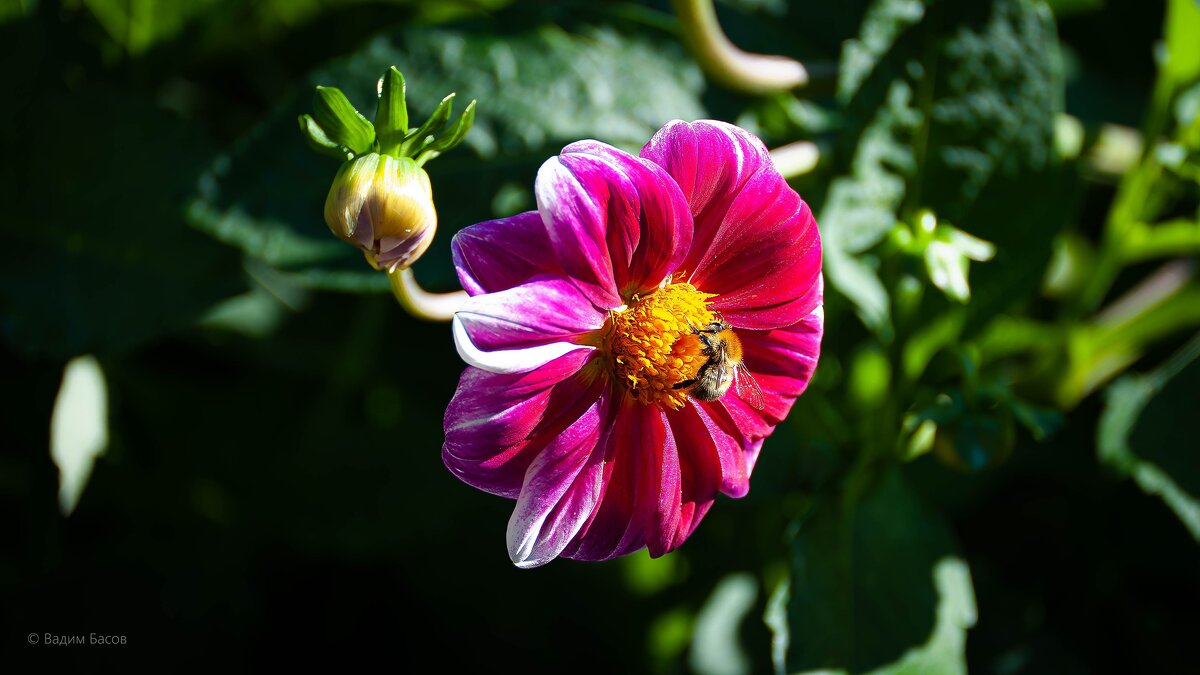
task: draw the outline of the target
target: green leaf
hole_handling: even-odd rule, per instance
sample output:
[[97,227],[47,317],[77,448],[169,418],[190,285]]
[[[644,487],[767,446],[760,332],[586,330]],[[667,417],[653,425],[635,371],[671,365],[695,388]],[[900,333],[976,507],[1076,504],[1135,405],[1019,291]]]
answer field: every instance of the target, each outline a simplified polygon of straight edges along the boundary
[[851,100],[878,63],[894,45],[900,34],[923,19],[927,4],[922,0],[878,0],[871,5],[861,25],[859,37],[844,42],[838,74],[838,99],[844,104]]
[[849,175],[834,179],[819,220],[823,227],[823,243],[826,249],[826,269],[831,285],[854,303],[863,322],[875,331],[888,332],[890,310],[886,292],[876,273],[855,256],[878,244],[896,223],[896,214],[906,194],[906,180],[915,170],[910,138],[920,124],[921,116],[911,108],[912,89],[905,81],[897,80],[892,83],[885,102],[860,137]]
[[733,573],[721,579],[697,614],[689,656],[690,669],[698,675],[749,675],[752,663],[740,641],[740,626],[753,609],[758,596],[758,583],[752,575],[745,573]]
[[[1133,374],[1121,378],[1108,387],[1105,393],[1106,406],[1098,425],[1098,456],[1101,461],[1133,479],[1146,494],[1159,496],[1175,514],[1195,539],[1200,543],[1200,499],[1157,463],[1142,457],[1132,446],[1141,421],[1153,403],[1179,401],[1159,423],[1148,425],[1155,433],[1147,448],[1158,448],[1163,460],[1180,463],[1188,468],[1193,483],[1200,484],[1200,467],[1193,452],[1183,448],[1194,448],[1193,430],[1185,429],[1173,438],[1162,438],[1163,433],[1170,434],[1179,416],[1193,413],[1199,382],[1200,368],[1195,363],[1200,356],[1200,334],[1163,365],[1148,374]],[[1176,377],[1186,372],[1191,391],[1163,392]],[[1181,451],[1190,457],[1172,458]]]
[[[845,44],[838,93],[848,121],[847,134],[857,134],[845,174],[834,179],[819,218],[825,239],[830,286],[851,300],[867,327],[885,336],[890,333],[890,299],[882,291],[889,285],[872,273],[873,250],[901,220],[910,220],[924,208],[997,245],[1000,256],[1015,255],[1003,268],[982,276],[985,297],[992,312],[999,303],[1019,301],[1034,291],[1041,272],[1040,241],[1053,235],[1067,220],[1057,217],[1064,205],[1053,152],[1054,120],[1062,109],[1063,77],[1053,19],[1043,4],[1030,0],[994,0],[989,3],[955,3],[927,12],[923,3],[881,0],[872,3],[858,38]],[[934,267],[952,296],[966,299],[960,261],[934,255]],[[1055,213],[1045,215],[1047,202]],[[846,264],[853,257],[861,264]]]
[[788,614],[789,646],[786,664],[787,673],[815,669],[837,669],[847,671],[965,673],[965,632],[975,621],[974,598],[966,565],[954,555],[953,537],[945,523],[922,506],[898,470],[890,469],[858,496],[851,494],[818,502],[811,517],[800,525],[793,541],[791,595]]
[[[707,116],[699,100],[704,80],[677,44],[656,33],[648,38],[621,34],[612,28],[592,27],[569,33],[554,27],[531,28],[509,34],[477,33],[466,30],[412,29],[373,39],[359,52],[310,74],[310,84],[337,82],[363,110],[378,83],[376,77],[394,64],[405,65],[406,102],[413,113],[432,110],[449,90],[481,101],[462,149],[428,165],[441,231],[416,271],[423,284],[448,289],[458,284],[449,259],[449,238],[458,228],[498,216],[492,210],[495,195],[516,185],[531,195],[536,167],[571,141],[592,137],[635,151],[664,123],[672,118],[695,119]],[[358,251],[333,238],[323,220],[323,203],[336,169],[315,159],[296,135],[295,119],[305,111],[310,85],[299,88],[245,138],[216,159],[198,182],[190,213],[196,228],[288,273],[291,280],[304,286],[356,292],[387,292],[386,278],[367,267]]]
[[317,124],[324,130],[326,137],[339,145],[347,147],[358,155],[367,152],[373,147],[375,139],[375,130],[373,125],[361,115],[349,101],[341,90],[333,87],[317,86],[313,100],[314,114]]
[[314,151],[330,157],[344,160],[348,158],[350,154],[346,148],[330,139],[316,122],[311,115],[305,114],[298,118],[301,131],[309,145]]
[[195,21],[201,19],[223,0],[192,0],[188,2],[153,2],[122,0],[81,0],[82,4],[91,12],[99,24],[108,34],[110,40],[131,55],[139,55],[159,44],[174,38]]
[[378,85],[379,97],[375,119],[375,126],[381,153],[390,154],[398,150],[408,131],[408,116],[406,98],[406,84],[402,74],[396,67],[390,66],[381,78]]
[[999,174],[1012,177],[1025,173],[1042,171],[1057,160],[1054,153],[1055,123],[1064,106],[1063,70],[1053,17],[1046,5],[1032,0],[993,0],[985,23],[968,22],[957,30],[940,52],[932,104],[929,108],[926,156],[929,164],[922,168],[921,198],[941,217],[976,232],[969,219],[970,208],[988,183]]
[[402,145],[402,152],[407,156],[413,156],[433,142],[433,135],[442,129],[449,120],[452,114],[453,100],[457,94],[451,93],[443,98],[428,119],[419,127],[409,133]]
[[457,146],[464,140],[474,121],[476,106],[476,101],[472,100],[452,128],[425,148],[416,158],[417,164],[422,165],[426,162]]

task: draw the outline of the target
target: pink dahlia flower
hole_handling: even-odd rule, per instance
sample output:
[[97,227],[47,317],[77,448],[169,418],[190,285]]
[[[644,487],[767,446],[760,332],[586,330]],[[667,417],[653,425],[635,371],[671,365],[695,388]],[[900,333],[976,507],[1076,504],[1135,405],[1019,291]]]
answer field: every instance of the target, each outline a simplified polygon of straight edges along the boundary
[[[581,560],[606,560],[647,547],[653,557],[674,550],[688,538],[719,494],[743,497],[761,445],[807,386],[817,362],[823,325],[820,237],[810,208],[777,172],[760,140],[738,127],[715,121],[671,122],[661,129],[636,157],[597,141],[574,142],[540,168],[535,185],[537,210],[464,228],[452,242],[460,280],[470,296],[452,323],[458,350],[469,365],[445,414],[444,463],[458,478],[482,490],[517,500],[507,531],[509,554],[518,567],[538,566],[560,556]],[[749,395],[749,382],[731,386],[729,377],[710,377],[707,393],[700,394],[698,379],[733,370],[740,360],[761,389],[761,399]]]

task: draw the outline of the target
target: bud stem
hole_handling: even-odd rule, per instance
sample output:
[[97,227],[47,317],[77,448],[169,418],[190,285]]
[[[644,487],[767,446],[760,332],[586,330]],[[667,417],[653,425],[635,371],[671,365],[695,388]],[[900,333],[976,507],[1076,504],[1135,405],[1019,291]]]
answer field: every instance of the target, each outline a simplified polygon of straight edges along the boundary
[[679,20],[683,36],[691,48],[697,61],[705,72],[728,87],[750,94],[763,94],[793,90],[808,83],[808,72],[801,63],[788,57],[743,52],[729,41],[719,24],[712,0],[672,0],[672,5]]
[[399,304],[411,315],[422,320],[434,322],[449,322],[468,297],[465,291],[457,291],[449,293],[430,293],[421,288],[411,270],[407,268],[388,273],[390,287]]

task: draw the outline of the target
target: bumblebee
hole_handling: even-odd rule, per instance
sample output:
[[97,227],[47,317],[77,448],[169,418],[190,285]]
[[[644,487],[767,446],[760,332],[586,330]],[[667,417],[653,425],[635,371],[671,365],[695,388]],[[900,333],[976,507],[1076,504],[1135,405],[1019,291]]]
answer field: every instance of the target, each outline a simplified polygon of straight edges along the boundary
[[757,410],[764,409],[764,399],[761,389],[744,363],[742,344],[732,327],[718,314],[715,321],[701,327],[692,327],[707,360],[700,368],[695,377],[675,384],[674,389],[685,390],[688,395],[701,401],[712,401],[720,398],[732,387],[738,397]]

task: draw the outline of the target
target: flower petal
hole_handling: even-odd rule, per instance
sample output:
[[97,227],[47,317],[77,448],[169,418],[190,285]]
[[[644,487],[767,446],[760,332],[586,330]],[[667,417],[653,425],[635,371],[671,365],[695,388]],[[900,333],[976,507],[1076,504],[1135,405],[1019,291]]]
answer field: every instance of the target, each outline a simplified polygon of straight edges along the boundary
[[464,289],[471,295],[500,291],[520,285],[537,276],[563,273],[556,256],[547,254],[551,249],[550,239],[546,227],[537,211],[530,211],[506,218],[484,222],[465,228],[456,234],[451,242],[453,261]]
[[[807,317],[789,327],[768,331],[739,331],[747,368],[754,376],[764,394],[765,408],[761,414],[774,425],[786,417],[794,400],[805,391],[815,371],[819,357],[823,333],[824,307],[819,305]],[[820,302],[820,284],[818,284],[818,302]]]
[[562,277],[542,277],[507,290],[470,297],[455,315],[452,328],[459,353],[469,364],[494,372],[522,372],[538,367],[570,351],[593,348],[573,342],[585,333],[600,328],[607,314],[596,309],[569,280]]
[[672,416],[672,423],[680,442],[688,444],[690,457],[701,475],[710,476],[711,495],[709,501],[714,498],[717,490],[729,496],[737,498],[744,496],[749,490],[750,467],[747,462],[746,451],[752,441],[743,434],[717,402],[699,402],[695,400]]
[[568,145],[559,156],[562,164],[575,174],[605,212],[606,222],[606,242],[617,289],[624,300],[653,289],[676,270],[690,248],[692,233],[691,213],[675,181],[659,166],[597,141],[587,140]]
[[676,183],[660,168],[598,141],[584,141],[567,146],[560,155],[547,161],[539,171],[535,187],[539,211],[547,229],[554,255],[560,260],[564,270],[597,307],[616,308],[635,293],[652,289],[675,270],[691,244],[691,216]]
[[673,549],[680,517],[680,460],[674,440],[659,408],[626,402],[618,408],[605,438],[603,493],[600,505],[574,541],[563,553],[564,557],[580,560],[605,560],[621,556],[648,546],[652,556],[657,557]]
[[693,401],[681,410],[666,415],[679,448],[681,497],[679,523],[670,549],[677,548],[692,534],[715,500],[718,491],[724,491],[725,478],[724,459],[735,446],[731,439],[720,433],[713,434],[707,425],[703,424],[701,406]]
[[585,406],[599,398],[599,389],[576,376],[593,353],[578,349],[527,373],[498,374],[475,368],[467,368],[460,379],[458,388],[445,413],[444,463],[451,472],[466,483],[491,493],[514,499],[518,496],[526,472],[534,457],[565,427],[579,418]]
[[713,305],[735,326],[768,330],[796,323],[815,308],[815,287],[821,264],[820,237],[810,209],[777,172],[762,141],[738,127],[717,121],[701,121],[690,124],[676,121],[664,126],[642,150],[641,156],[663,166],[680,186],[693,214],[695,231],[691,249],[681,268],[690,273],[689,281],[705,292],[719,294]]
[[525,475],[517,502],[509,522],[507,535],[510,558],[519,567],[525,568],[543,565],[558,556],[592,515],[601,494],[604,469],[604,453],[598,442],[608,417],[609,397],[603,395],[594,401],[577,420],[567,427],[534,458]]

